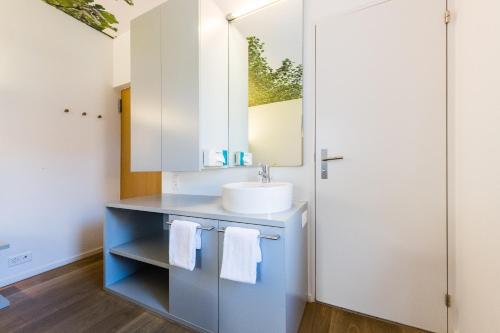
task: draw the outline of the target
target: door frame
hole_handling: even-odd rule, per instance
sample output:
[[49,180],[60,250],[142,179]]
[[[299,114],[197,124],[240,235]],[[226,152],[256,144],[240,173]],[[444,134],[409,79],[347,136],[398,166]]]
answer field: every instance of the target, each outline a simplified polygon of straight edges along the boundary
[[[443,15],[443,24],[445,24],[446,43],[445,48],[446,57],[445,64],[446,68],[445,79],[446,83],[445,90],[445,94],[446,106],[445,110],[446,124],[445,132],[446,142],[446,191],[446,245],[446,297],[443,301],[446,308],[446,320],[447,332],[453,331],[454,327],[455,310],[453,307],[452,295],[456,291],[455,278],[449,273],[454,273],[456,269],[454,259],[456,255],[455,244],[455,221],[451,214],[451,207],[454,203],[453,198],[450,197],[451,191],[450,177],[453,177],[453,170],[450,169],[450,161],[452,153],[450,145],[452,141],[450,137],[453,133],[450,130],[450,124],[453,119],[453,114],[454,106],[452,101],[455,94],[453,88],[455,80],[454,72],[451,69],[454,59],[453,49],[455,32],[452,12],[450,8],[454,6],[456,0],[446,0]],[[317,52],[317,24],[314,24],[314,152],[313,156],[314,162],[314,200],[313,207],[314,214],[313,247],[314,269],[312,270],[314,285],[313,283],[312,297],[315,302],[322,303],[317,300],[317,224],[318,219],[317,208],[318,158],[322,158],[316,154],[318,148],[317,135],[318,126],[317,125]],[[373,0],[359,6],[355,6],[349,9],[334,12],[331,17],[347,14],[374,7],[394,0]],[[444,22],[444,15],[449,14],[449,22]],[[336,308],[336,306],[328,305]]]

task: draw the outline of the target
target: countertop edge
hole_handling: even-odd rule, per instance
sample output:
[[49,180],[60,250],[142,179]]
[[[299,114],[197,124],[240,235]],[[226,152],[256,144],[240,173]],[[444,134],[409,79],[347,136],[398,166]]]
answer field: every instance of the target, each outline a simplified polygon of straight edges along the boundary
[[122,209],[129,210],[155,213],[203,218],[225,221],[229,221],[267,226],[285,228],[287,221],[293,219],[298,215],[308,209],[308,202],[304,201],[295,201],[292,208],[288,211],[290,215],[286,220],[280,219],[273,219],[271,213],[266,219],[265,215],[261,216],[255,215],[239,215],[241,214],[227,212],[226,214],[219,214],[211,212],[202,212],[195,210],[164,208],[131,203],[115,202],[106,203],[106,208]]

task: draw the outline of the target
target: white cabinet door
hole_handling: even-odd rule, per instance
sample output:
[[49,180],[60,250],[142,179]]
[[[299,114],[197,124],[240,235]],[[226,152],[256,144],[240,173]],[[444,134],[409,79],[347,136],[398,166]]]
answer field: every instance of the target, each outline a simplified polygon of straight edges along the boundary
[[198,0],[168,0],[162,7],[162,32],[161,41],[163,88],[162,112],[163,142],[163,171],[200,171],[199,150],[199,88],[199,5]]
[[161,65],[161,47],[160,43],[161,29],[161,11],[159,7],[138,17],[131,22],[131,171],[160,171],[162,166],[162,130],[161,126],[162,118],[161,109],[162,88]]
[[[446,0],[391,0],[330,18],[317,24],[317,231],[317,299],[322,302],[374,316],[437,332],[446,332],[447,312],[444,300],[447,289],[446,224],[446,27],[444,23]],[[323,180],[321,170],[321,149],[328,149],[328,156],[344,155],[344,159],[327,162],[328,178]]]
[[131,27],[131,59],[132,83],[131,114],[132,118],[131,147],[132,171],[198,171],[202,170],[203,150],[228,150],[228,23],[224,12],[219,9],[213,0],[170,0],[133,20]]

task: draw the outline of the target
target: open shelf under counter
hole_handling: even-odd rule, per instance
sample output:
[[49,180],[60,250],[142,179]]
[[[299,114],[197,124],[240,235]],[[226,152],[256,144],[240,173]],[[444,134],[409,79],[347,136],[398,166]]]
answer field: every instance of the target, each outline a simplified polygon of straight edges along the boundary
[[169,262],[169,238],[168,231],[163,231],[161,234],[157,235],[140,238],[130,242],[112,248],[108,251],[113,254],[142,262],[167,269],[170,267]]
[[117,294],[135,303],[145,307],[161,315],[168,315],[169,307],[169,271],[164,269],[150,266],[148,268],[140,270],[133,274],[121,280],[106,287],[106,289],[113,293]]

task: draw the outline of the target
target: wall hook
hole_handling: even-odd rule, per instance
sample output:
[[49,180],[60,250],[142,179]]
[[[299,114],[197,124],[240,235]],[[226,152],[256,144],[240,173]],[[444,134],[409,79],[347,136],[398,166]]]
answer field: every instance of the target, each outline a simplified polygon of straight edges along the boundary
[[65,108],[67,109],[64,109],[64,113],[69,113],[69,109]]
[[88,113],[84,112],[83,111],[82,116],[86,116],[87,114]]
[[99,116],[96,118],[100,119],[104,117],[102,115],[97,115]]

